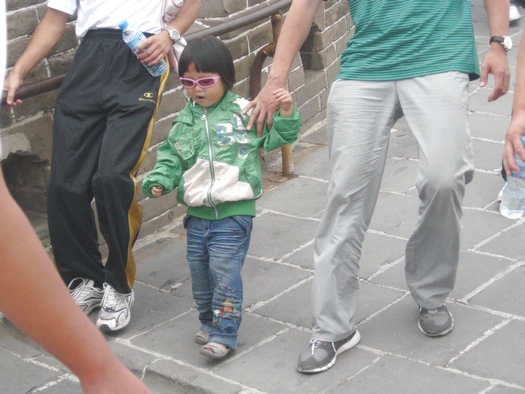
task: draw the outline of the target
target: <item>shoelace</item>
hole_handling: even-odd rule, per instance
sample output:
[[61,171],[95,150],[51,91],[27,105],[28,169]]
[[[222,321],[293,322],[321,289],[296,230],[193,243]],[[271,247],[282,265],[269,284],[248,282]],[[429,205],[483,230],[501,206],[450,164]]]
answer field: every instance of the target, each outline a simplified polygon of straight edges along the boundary
[[117,305],[119,301],[119,298],[117,297],[117,293],[114,289],[110,287],[108,291],[107,289],[105,292],[105,300],[104,304],[107,306],[111,306],[112,307]]
[[85,280],[84,282],[84,279],[81,284],[75,288],[71,294],[74,299],[78,299],[89,293],[93,288],[87,285]]
[[312,339],[310,341],[312,355],[314,354],[315,350],[321,343],[321,341]]

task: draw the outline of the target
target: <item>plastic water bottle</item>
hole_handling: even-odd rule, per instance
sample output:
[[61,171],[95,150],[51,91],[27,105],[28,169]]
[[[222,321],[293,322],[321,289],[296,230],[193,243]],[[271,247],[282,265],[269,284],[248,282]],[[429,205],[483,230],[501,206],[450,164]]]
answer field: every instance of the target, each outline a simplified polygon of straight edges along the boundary
[[[133,52],[136,52],[139,45],[146,40],[146,36],[144,35],[142,31],[131,28],[126,20],[125,20],[118,24],[122,32],[124,42],[128,45]],[[167,69],[167,63],[163,58],[160,62],[153,66],[148,66],[150,65],[142,63],[150,73],[151,75],[156,77],[162,75]]]
[[[518,174],[513,171],[510,176],[507,177],[507,181],[503,191],[502,198],[500,205],[500,213],[504,216],[510,219],[517,219],[522,217],[525,211],[525,161],[524,163],[516,153],[515,159],[520,168],[520,173]],[[522,142],[525,147],[525,134],[522,138]]]

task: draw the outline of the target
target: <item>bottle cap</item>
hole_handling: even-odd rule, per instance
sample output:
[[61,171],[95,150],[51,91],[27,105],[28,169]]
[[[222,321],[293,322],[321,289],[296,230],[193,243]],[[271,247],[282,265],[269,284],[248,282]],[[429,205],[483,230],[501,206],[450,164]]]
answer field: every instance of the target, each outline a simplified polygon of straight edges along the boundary
[[124,20],[118,24],[119,28],[122,30],[123,30],[130,25],[128,23],[126,20]]

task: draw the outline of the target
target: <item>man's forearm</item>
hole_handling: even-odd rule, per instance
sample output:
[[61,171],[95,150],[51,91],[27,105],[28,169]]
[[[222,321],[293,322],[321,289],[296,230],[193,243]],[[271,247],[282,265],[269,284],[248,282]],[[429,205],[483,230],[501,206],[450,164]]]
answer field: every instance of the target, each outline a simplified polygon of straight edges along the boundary
[[48,8],[42,20],[35,30],[27,47],[15,64],[12,71],[20,78],[23,79],[35,65],[39,63],[52,49],[63,35],[68,15],[62,12]]
[[294,0],[291,6],[281,31],[274,59],[269,76],[269,83],[278,86],[285,86],[289,71],[295,57],[299,51],[309,33],[315,14],[322,0]]
[[507,36],[509,32],[509,0],[484,0],[484,4],[488,17],[489,27],[491,36]]
[[185,0],[184,4],[180,10],[177,15],[170,24],[170,26],[178,31],[183,34],[191,27],[194,22],[198,17],[200,13],[201,7],[201,0]]
[[525,118],[525,29],[523,34],[522,32],[522,39],[520,43],[518,55],[517,67],[515,88],[513,102],[513,115],[522,114],[522,117]]

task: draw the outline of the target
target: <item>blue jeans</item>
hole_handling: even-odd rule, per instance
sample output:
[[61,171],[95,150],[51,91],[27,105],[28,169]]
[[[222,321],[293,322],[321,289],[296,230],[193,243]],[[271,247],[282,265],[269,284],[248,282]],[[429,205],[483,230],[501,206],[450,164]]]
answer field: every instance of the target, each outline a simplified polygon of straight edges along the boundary
[[223,344],[233,349],[237,348],[238,329],[242,319],[242,310],[243,292],[241,271],[249,246],[252,228],[252,216],[235,216],[219,220],[206,220],[187,215],[185,219],[185,227],[187,231],[187,258],[191,272],[193,297],[197,305],[202,330],[210,333],[210,341]]

